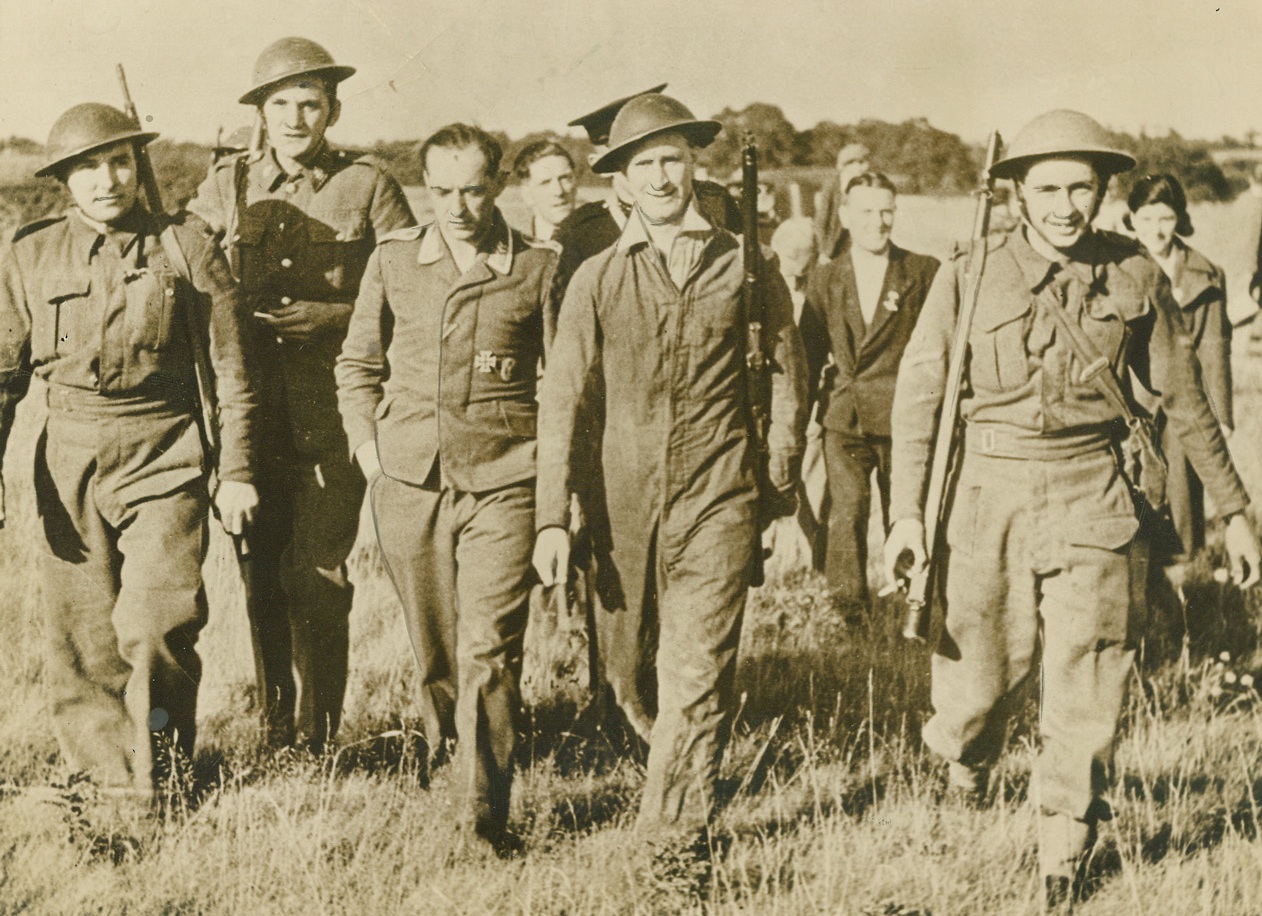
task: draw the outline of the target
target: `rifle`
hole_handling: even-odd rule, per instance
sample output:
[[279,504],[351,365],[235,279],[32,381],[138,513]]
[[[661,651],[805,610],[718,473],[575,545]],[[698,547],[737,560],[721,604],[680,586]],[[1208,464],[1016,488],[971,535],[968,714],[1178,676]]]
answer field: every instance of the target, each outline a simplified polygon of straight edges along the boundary
[[[760,524],[763,530],[776,518],[793,513],[796,503],[794,499],[785,500],[770,480],[768,435],[771,397],[770,366],[765,353],[763,331],[763,306],[759,289],[759,278],[763,269],[762,252],[759,239],[757,146],[752,133],[747,132],[743,135],[741,213],[742,220],[743,270],[741,304],[746,323],[746,363],[748,424],[751,443],[754,450]],[[752,585],[762,585],[764,580],[762,550],[754,550],[755,556]]]
[[[213,499],[220,446],[217,409],[213,375],[208,359],[208,343],[197,324],[195,311],[186,308],[186,329],[192,354],[200,409],[200,429],[211,469],[210,491]],[[138,144],[135,150],[138,178],[146,207],[161,223],[167,215],[148,149]],[[175,234],[167,225],[161,231],[162,241],[179,273],[191,284],[191,272],[186,255]],[[252,578],[249,566],[250,550],[247,538],[244,534],[232,536],[234,548],[248,596],[251,590]],[[122,63],[116,66],[124,103],[124,113],[139,127],[140,119],[129,89]]]
[[926,560],[923,568],[908,584],[906,600],[908,608],[902,636],[921,643],[927,641],[931,614],[931,600],[939,542],[950,507],[954,467],[959,435],[959,408],[966,367],[969,338],[988,251],[989,220],[993,202],[993,182],[990,171],[999,154],[1001,140],[998,132],[991,132],[980,184],[975,193],[977,200],[964,277],[964,292],[952,339],[944,395],[935,435],[924,515]]

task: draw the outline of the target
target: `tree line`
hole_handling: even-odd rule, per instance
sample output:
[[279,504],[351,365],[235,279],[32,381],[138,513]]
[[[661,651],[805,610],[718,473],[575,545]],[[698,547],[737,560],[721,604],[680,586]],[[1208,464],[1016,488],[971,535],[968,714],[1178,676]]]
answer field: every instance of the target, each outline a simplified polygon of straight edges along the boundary
[[[845,125],[826,120],[799,131],[776,105],[760,102],[737,109],[728,107],[714,115],[725,127],[713,144],[701,153],[701,162],[711,177],[723,183],[739,167],[741,137],[751,131],[758,142],[761,164],[771,179],[790,176],[810,192],[826,181],[839,149],[846,143],[861,142],[871,150],[873,164],[891,177],[903,193],[948,195],[964,193],[976,186],[983,149],[918,117],[894,123],[868,117]],[[1140,165],[1120,182],[1119,192],[1125,196],[1133,179],[1147,173],[1170,172],[1179,177],[1192,201],[1229,201],[1249,185],[1244,165],[1219,165],[1211,156],[1212,150],[1244,147],[1241,141],[1225,137],[1218,141],[1193,140],[1172,131],[1161,137],[1114,132],[1115,144],[1137,156]],[[0,139],[0,228],[7,230],[65,206],[67,199],[56,181],[28,177],[42,157],[42,145],[26,138]],[[168,206],[182,205],[192,196],[210,164],[211,145],[160,140],[152,146],[153,158]],[[502,132],[493,132],[506,151],[504,167],[509,168],[517,151],[537,139],[550,138],[564,146],[580,166],[581,180],[595,185],[600,180],[585,168],[592,147],[586,138],[539,130],[515,139]],[[381,158],[404,185],[422,184],[421,167],[416,155],[418,140],[379,142],[365,150]]]

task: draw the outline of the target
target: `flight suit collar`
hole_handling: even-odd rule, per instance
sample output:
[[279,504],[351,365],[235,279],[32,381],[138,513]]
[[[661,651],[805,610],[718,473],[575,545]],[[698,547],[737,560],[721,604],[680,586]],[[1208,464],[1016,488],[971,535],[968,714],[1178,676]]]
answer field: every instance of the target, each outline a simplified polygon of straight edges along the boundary
[[[494,213],[492,227],[479,249],[479,256],[469,273],[477,272],[481,265],[500,275],[508,275],[512,269],[514,254],[513,235],[497,207]],[[454,261],[436,223],[430,223],[421,237],[416,263],[423,265],[432,265],[445,258]]]
[[[652,244],[642,218],[628,218],[617,243],[617,252],[627,254],[639,246]],[[703,216],[697,206],[695,193],[689,201],[684,213],[679,234],[709,237],[714,233],[713,227]]]

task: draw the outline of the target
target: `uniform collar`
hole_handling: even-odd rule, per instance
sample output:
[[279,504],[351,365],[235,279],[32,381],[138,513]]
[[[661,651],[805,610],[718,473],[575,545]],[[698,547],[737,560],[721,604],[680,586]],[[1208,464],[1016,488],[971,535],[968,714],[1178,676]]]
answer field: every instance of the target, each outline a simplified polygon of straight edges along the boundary
[[1094,230],[1090,230],[1075,246],[1077,255],[1087,254],[1091,259],[1086,260],[1066,255],[1056,260],[1050,260],[1032,246],[1027,237],[1027,232],[1032,230],[1023,222],[1011,232],[1008,245],[1031,291],[1036,293],[1049,283],[1057,274],[1063,272],[1080,280],[1089,287],[1093,287],[1101,281],[1106,260],[1091,257],[1098,249],[1098,240],[1094,238]]
[[276,158],[274,150],[269,147],[258,161],[258,168],[252,171],[256,178],[256,186],[269,193],[275,192],[285,182],[295,182],[305,178],[309,180],[314,191],[319,191],[333,174],[337,156],[326,141],[322,141],[321,145],[312,158],[310,165],[302,166],[297,172],[289,173],[282,169]]
[[[511,272],[514,253],[513,235],[498,208],[495,208],[492,229],[479,247],[479,255],[485,254],[485,262],[488,267],[504,276]],[[417,258],[418,265],[430,265],[436,263],[444,258],[453,259],[436,223],[430,223],[421,237]]]
[[[626,253],[637,247],[652,243],[637,207],[626,221],[617,244],[618,253]],[[684,211],[679,231],[680,235],[692,235],[700,237],[707,237],[714,233],[713,227],[703,216],[697,206],[695,192]]]
[[119,222],[106,228],[104,232],[95,225],[91,224],[77,207],[71,208],[67,220],[73,240],[73,248],[82,265],[86,267],[97,252],[107,243],[114,245],[121,258],[131,258],[133,263],[142,264],[145,250],[145,236],[158,234],[159,230],[153,217],[148,211],[138,204]]

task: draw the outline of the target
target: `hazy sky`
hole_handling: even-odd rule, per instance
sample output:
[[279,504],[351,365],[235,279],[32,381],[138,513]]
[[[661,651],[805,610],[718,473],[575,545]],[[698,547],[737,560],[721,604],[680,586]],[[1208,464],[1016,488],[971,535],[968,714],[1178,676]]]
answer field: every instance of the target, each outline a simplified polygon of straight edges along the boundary
[[562,124],[599,103],[662,81],[701,116],[754,101],[776,102],[799,129],[826,118],[845,123],[865,116],[893,120],[917,116],[976,141],[995,126],[1010,135],[1024,120],[1051,107],[1079,107],[1115,127],[1212,137],[1262,126],[1262,0],[715,0],[284,0],[0,0],[0,134],[44,139],[55,116],[78,101],[118,101],[113,64],[126,63],[133,94],[154,128],[171,138],[211,141],[219,124],[229,130],[248,121],[248,111],[234,101],[247,88],[254,58],[268,42],[291,33],[313,38],[360,72],[344,85],[345,114],[332,137],[347,143],[421,136],[452,120],[468,120],[513,134]]

